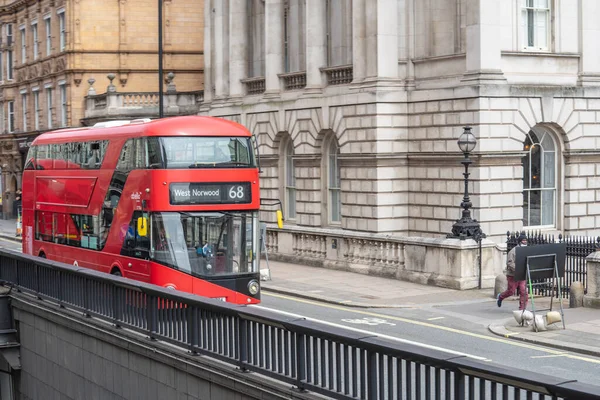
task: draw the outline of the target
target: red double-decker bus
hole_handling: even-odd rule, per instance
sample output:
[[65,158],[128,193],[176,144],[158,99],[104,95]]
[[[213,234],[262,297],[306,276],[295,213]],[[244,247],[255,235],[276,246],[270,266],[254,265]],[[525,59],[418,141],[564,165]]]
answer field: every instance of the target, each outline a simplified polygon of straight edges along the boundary
[[155,120],[113,121],[88,128],[66,129],[42,134],[34,140],[27,157],[22,183],[23,199],[23,252],[29,254],[147,282],[165,287],[240,304],[258,303],[260,298],[259,271],[259,219],[260,199],[258,169],[250,132],[238,123],[211,117],[186,116]]

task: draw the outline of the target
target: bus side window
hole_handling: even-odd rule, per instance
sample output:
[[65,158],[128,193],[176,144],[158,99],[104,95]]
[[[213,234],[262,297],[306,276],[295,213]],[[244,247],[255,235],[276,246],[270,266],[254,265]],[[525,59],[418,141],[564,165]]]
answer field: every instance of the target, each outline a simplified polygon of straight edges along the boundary
[[52,169],[52,161],[50,155],[50,145],[38,145],[37,148],[37,169],[41,170],[44,169]]
[[137,227],[138,218],[143,217],[148,218],[148,214],[140,211],[134,211],[132,218],[126,232],[121,251],[121,255],[144,259],[149,259],[149,249],[150,245],[149,236],[140,236]]
[[95,250],[99,249],[98,237],[99,229],[98,216],[82,215],[81,218],[81,247]]
[[129,139],[123,146],[119,158],[116,169],[119,171],[127,173],[134,169],[135,163],[135,148],[133,139]]
[[147,165],[144,167],[151,168],[163,168],[162,156],[160,143],[160,139],[156,137],[149,137],[146,139],[147,149]]
[[69,162],[68,163],[68,168],[73,169],[80,169],[82,162],[82,143],[77,142],[73,142],[68,144],[69,147],[68,152],[69,157],[68,158]]
[[52,145],[53,149],[53,155],[52,153],[53,163],[53,169],[66,169],[68,157],[68,144],[56,144]]
[[31,146],[27,154],[26,162],[24,168],[26,170],[31,170],[35,169],[35,161],[36,155],[35,157],[37,146]]

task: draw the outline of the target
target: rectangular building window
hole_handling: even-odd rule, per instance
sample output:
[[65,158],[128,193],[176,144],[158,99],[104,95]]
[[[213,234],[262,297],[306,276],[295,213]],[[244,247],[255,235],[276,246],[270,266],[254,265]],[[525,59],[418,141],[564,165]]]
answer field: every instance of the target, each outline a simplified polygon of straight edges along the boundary
[[549,0],[521,0],[522,18],[521,24],[522,30],[523,48],[527,49],[544,50],[548,50],[550,19],[550,8]]
[[40,112],[39,91],[34,91],[33,93],[34,105],[34,126],[35,130],[39,130],[40,128]]
[[61,106],[61,127],[63,127],[67,126],[67,95],[66,86],[67,85],[63,84],[59,86],[60,90]]
[[66,44],[65,15],[64,10],[58,13],[59,22],[60,36],[60,50],[61,52],[65,50]]
[[38,34],[37,23],[33,23],[31,27],[32,32],[33,48],[33,59],[36,60],[38,59],[38,50],[39,52],[38,43]]
[[0,103],[0,133],[6,133],[5,128],[6,124],[4,118],[5,114],[4,109],[4,103]]
[[22,116],[23,118],[22,123],[23,121],[22,129],[25,133],[28,129],[27,124],[27,116],[28,112],[27,107],[27,94],[22,94]]
[[52,88],[46,88],[46,103],[47,123],[47,128],[52,128],[52,103],[53,101]]
[[11,46],[13,42],[13,30],[12,23],[11,25],[10,23],[6,25],[6,26],[7,46]]
[[0,81],[4,80],[3,65],[3,52],[0,51]]
[[13,78],[13,50],[8,50],[7,53],[7,78],[8,80],[12,80]]
[[14,107],[14,101],[9,101],[8,104],[8,132],[11,133],[13,132],[15,128],[15,124],[14,113],[15,112]]
[[46,41],[46,56],[50,56],[51,55],[52,45],[52,41],[51,22],[51,18],[47,17],[45,20]]
[[23,64],[26,63],[26,32],[24,27],[23,26],[20,30],[21,50],[21,61]]

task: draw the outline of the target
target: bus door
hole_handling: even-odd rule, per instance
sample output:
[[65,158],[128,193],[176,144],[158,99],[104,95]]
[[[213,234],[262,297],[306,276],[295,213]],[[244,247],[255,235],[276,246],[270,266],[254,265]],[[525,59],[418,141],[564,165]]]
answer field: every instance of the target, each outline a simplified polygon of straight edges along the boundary
[[150,282],[150,266],[149,262],[150,254],[150,241],[148,225],[149,221],[148,214],[141,211],[134,211],[132,219],[125,233],[121,251],[121,255],[126,256],[121,261],[124,276],[133,279]]

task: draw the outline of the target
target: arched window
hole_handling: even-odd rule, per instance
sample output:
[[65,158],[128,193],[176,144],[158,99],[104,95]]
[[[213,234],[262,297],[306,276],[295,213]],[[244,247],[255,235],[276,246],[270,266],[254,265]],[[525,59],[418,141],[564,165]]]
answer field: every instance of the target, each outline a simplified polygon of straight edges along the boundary
[[551,134],[540,129],[529,131],[524,144],[524,150],[528,153],[523,159],[523,174],[524,178],[523,187],[524,226],[556,226],[556,203],[557,199],[556,176],[557,167],[556,145]]
[[286,219],[296,219],[296,187],[295,178],[294,153],[293,142],[288,139],[284,156],[285,158],[284,163],[285,189]]
[[334,138],[330,143],[328,154],[328,194],[329,216],[330,222],[335,223],[341,222],[341,192],[340,173],[339,158],[338,160],[339,152],[339,148]]

